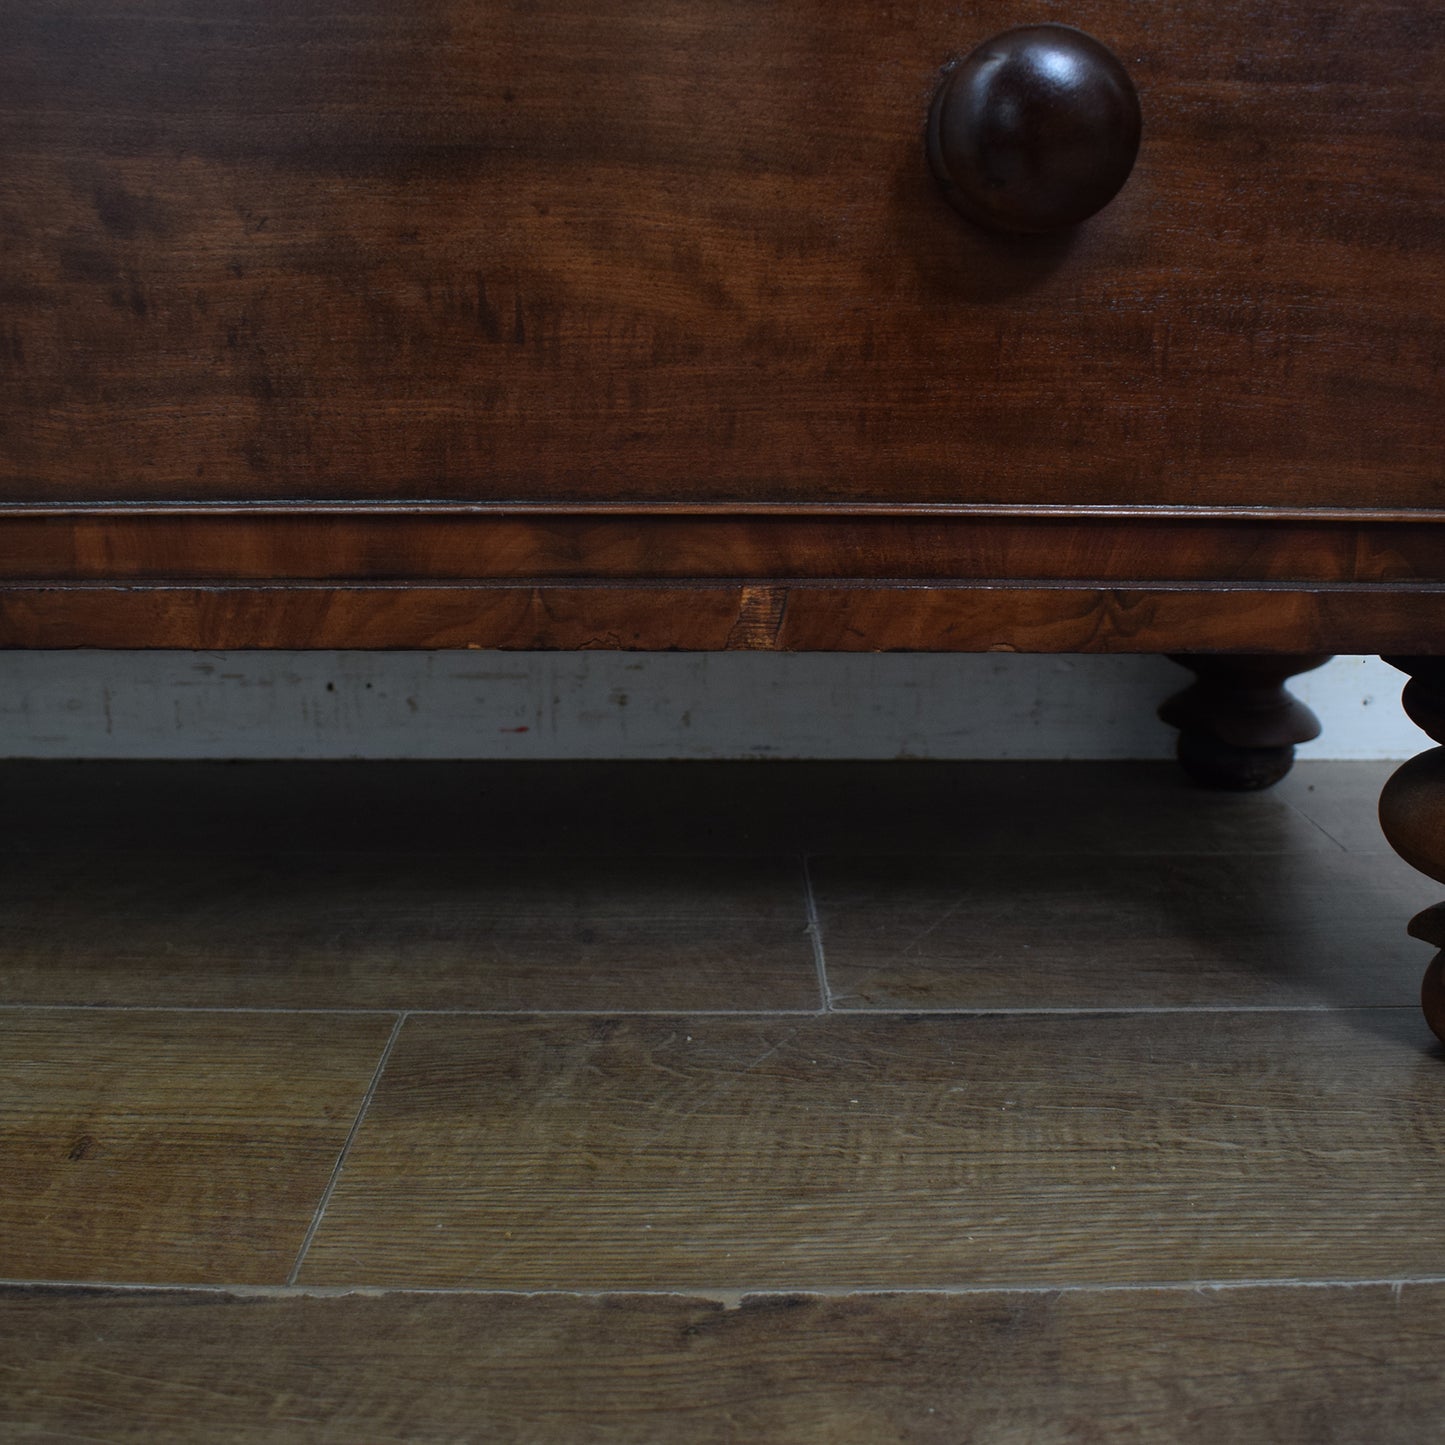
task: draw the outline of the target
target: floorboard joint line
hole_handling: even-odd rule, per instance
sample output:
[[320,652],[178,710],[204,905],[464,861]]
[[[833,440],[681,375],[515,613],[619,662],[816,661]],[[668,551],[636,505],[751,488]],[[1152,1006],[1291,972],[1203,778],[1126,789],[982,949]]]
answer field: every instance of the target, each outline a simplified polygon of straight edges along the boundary
[[182,1005],[152,1005],[68,1002],[48,1003],[0,1002],[0,1012],[55,1012],[78,1011],[102,1013],[143,1013],[304,1015],[323,1014],[355,1016],[388,1016],[397,1013],[396,1008],[341,1006],[293,1006],[279,1005],[233,1006],[204,1004]]
[[807,922],[807,931],[811,939],[818,980],[822,1012],[831,1012],[833,1008],[833,997],[828,978],[821,926],[810,868],[808,854],[802,854],[801,861],[804,885]]
[[[1069,1006],[989,1005],[850,1005],[838,1008],[830,991],[824,1008],[768,1008],[734,1009],[670,1007],[654,1009],[616,1008],[603,1005],[565,1009],[530,1007],[500,1008],[450,1007],[416,1007],[403,1010],[408,1017],[529,1018],[731,1018],[818,1017],[820,1013],[834,1013],[841,1017],[901,1016],[922,1018],[1020,1016],[1117,1016],[1133,1014],[1196,1014],[1413,1012],[1417,1006],[1412,1002],[1344,1003],[1212,1004],[1153,1005],[1126,1003]],[[50,1012],[177,1014],[325,1015],[354,1017],[395,1015],[397,1008],[311,1007],[228,1007],[204,1005],[126,1005],[63,1003],[0,1003],[0,1014]],[[815,961],[821,956],[821,947],[815,944]]]
[[385,1069],[408,1014],[403,1012],[397,1016],[360,1104],[355,1118],[341,1148],[286,1281],[288,1287],[295,1286],[303,1263],[321,1224],[331,1198],[339,1182],[347,1158],[380,1084]]
[[1342,852],[1347,854],[1351,852],[1342,841],[1334,836],[1323,824],[1292,802],[1286,799],[1283,804],[1298,816],[1303,819],[1332,843]]
[[[600,1005],[588,1008],[554,1009],[531,1007],[502,1008],[444,1007],[404,1008],[408,1016],[445,1017],[457,1016],[474,1017],[741,1017],[748,1018],[782,1016],[817,1017],[819,1008],[770,1008],[736,1009],[695,1008],[625,1009]],[[0,1013],[48,1012],[226,1014],[376,1016],[393,1016],[399,1011],[397,1007],[360,1008],[339,1006],[296,1007],[278,1006],[232,1007],[201,1005],[124,1005],[69,1003],[0,1003]]]
[[961,1297],[981,1295],[1085,1295],[1151,1293],[1203,1293],[1289,1289],[1307,1290],[1388,1289],[1398,1293],[1408,1288],[1445,1288],[1445,1274],[1390,1276],[1290,1276],[1229,1279],[1120,1281],[1077,1283],[975,1283],[959,1284],[735,1286],[701,1285],[673,1288],[616,1286],[598,1288],[451,1286],[415,1284],[235,1284],[211,1282],[173,1282],[0,1278],[0,1291],[93,1291],[99,1293],[188,1293],[283,1298],[384,1297],[394,1295],[583,1299],[630,1297],[740,1301],[744,1299],[809,1297],[841,1299],[860,1297],[911,1295]]
[[1068,1006],[988,1006],[979,1005],[935,1006],[849,1006],[836,1011],[840,1017],[889,1016],[928,1018],[959,1017],[1048,1017],[1052,1016],[1113,1017],[1133,1015],[1216,1014],[1338,1014],[1380,1012],[1412,1012],[1415,1005],[1403,1003],[1301,1003],[1272,1004],[1187,1004],[1175,1005],[1111,1004]]

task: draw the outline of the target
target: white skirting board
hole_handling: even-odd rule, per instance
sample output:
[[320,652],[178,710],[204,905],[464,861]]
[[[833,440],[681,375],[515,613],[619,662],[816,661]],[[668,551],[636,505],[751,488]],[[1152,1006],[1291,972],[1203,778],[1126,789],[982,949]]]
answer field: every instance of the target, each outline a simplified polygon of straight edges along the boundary
[[[1185,671],[1161,657],[973,655],[802,655],[746,654],[266,652],[208,653],[72,651],[0,653],[0,756],[46,758],[212,758],[731,759],[735,758],[1142,759],[1169,757],[1175,735],[1153,716],[1158,703],[1190,680]],[[1295,680],[1292,690],[1320,714],[1325,733],[1299,755],[1324,759],[1405,757],[1432,745],[1399,708],[1403,676],[1374,658],[1349,656]]]

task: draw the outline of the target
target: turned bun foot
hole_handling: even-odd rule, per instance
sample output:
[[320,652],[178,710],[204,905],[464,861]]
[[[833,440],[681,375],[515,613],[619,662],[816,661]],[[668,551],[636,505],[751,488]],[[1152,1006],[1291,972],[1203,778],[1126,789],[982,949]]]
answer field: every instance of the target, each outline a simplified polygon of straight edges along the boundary
[[1439,1040],[1445,1044],[1445,952],[1437,955],[1427,970],[1422,981],[1421,1005],[1427,1023]]
[[[1406,762],[1386,783],[1380,802],[1380,823],[1390,844],[1407,863],[1438,882],[1445,883],[1445,746],[1439,746]],[[1436,742],[1445,743],[1445,657],[1392,657],[1384,659],[1412,675],[1403,697],[1406,713]],[[1441,952],[1428,967],[1422,985],[1422,1005],[1426,1020],[1438,1039],[1445,1043],[1445,952]],[[1410,922],[1409,934],[1445,951],[1445,902],[1423,911]]]
[[1296,744],[1318,737],[1321,726],[1312,711],[1288,693],[1283,684],[1288,678],[1322,665],[1329,656],[1172,656],[1171,658],[1196,673],[1196,683],[1163,703],[1158,713],[1163,721],[1181,730],[1176,754],[1187,775],[1200,786],[1218,790],[1255,791],[1274,785],[1290,771]]
[[1206,733],[1185,731],[1180,734],[1176,750],[1178,759],[1186,774],[1198,785],[1215,790],[1250,791],[1265,789],[1280,781],[1292,768],[1295,751],[1293,746],[1251,748],[1234,746]]
[[[1427,969],[1422,981],[1421,1004],[1427,1023],[1438,1038],[1445,1044],[1445,951],[1441,951]],[[1412,919],[1408,930],[1410,935],[1445,950],[1445,902],[1425,910]],[[1445,754],[1445,749],[1436,749],[1440,753]]]

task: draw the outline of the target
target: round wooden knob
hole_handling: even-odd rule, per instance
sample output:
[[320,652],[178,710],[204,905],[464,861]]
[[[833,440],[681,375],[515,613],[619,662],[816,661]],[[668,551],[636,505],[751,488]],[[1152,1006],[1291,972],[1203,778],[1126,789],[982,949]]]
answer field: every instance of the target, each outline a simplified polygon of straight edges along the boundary
[[934,98],[927,134],[930,165],[953,205],[972,220],[995,229],[1017,233],[1043,233],[1072,225],[1095,213],[1118,193],[1131,171],[1139,145],[1141,121],[1137,92],[1120,60],[1099,41],[1072,27],[1048,24],[1008,30],[983,43],[948,73]]

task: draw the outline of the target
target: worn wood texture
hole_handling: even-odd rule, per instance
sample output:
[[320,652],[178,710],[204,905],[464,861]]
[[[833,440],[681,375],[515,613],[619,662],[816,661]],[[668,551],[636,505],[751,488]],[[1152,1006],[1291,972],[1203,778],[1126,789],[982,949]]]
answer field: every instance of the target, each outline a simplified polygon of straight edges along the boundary
[[[1254,946],[1229,913],[1283,926],[1293,908],[1318,913],[1319,941],[1359,910],[1395,908],[1379,838],[1353,818],[1380,766],[1302,765],[1274,797],[1200,794],[1158,767],[966,766],[1,765],[0,929],[36,888],[96,919],[84,948],[51,951],[50,972],[109,946],[103,906],[134,885],[154,926],[131,960],[137,988],[166,976],[166,945],[244,949],[195,924],[228,890],[205,888],[281,842],[330,851],[336,864],[299,889],[276,857],[274,901],[248,872],[247,921],[291,917],[300,958],[372,888],[386,913],[403,897],[434,902],[400,920],[423,966],[447,941],[455,872],[397,854],[468,846],[482,825],[534,855],[482,899],[500,924],[517,901],[617,922],[705,894],[732,908],[741,896],[723,856],[741,841],[915,855],[814,861],[826,946],[838,905],[892,907],[895,925],[921,925],[1023,859],[1064,881],[1063,897],[1025,896],[1039,929],[997,909],[980,924],[1017,963],[1049,947],[1049,921],[1083,920],[1072,970],[1112,946],[1099,891],[1124,890],[1160,907],[1120,913],[1118,942],[1145,965],[1130,1016],[412,1018],[309,1258],[341,1290],[223,1287],[282,1279],[391,1025],[383,1016],[0,1009],[0,1096],[6,1106],[0,1276],[206,1282],[211,1290],[0,1289],[0,1435],[7,1439],[516,1440],[1179,1440],[1410,1444],[1432,1437],[1444,1406],[1437,1350],[1445,1320],[1433,1202],[1442,1161],[1440,1056],[1410,1008],[1335,1009],[1347,994],[1277,996],[1287,1011],[1179,1013],[1149,950],[1164,932],[1186,949],[1185,970]],[[693,851],[640,888],[623,862],[568,878],[567,853]],[[1018,1008],[1057,1004],[1058,973],[1015,968]],[[388,945],[356,927],[333,952],[354,957],[359,988]],[[484,1277],[553,1296],[405,1291]],[[895,1294],[745,1296],[752,1286],[841,1288],[858,1281]],[[1213,855],[1151,884],[1154,853],[1184,845]],[[113,859],[115,887],[72,846],[78,837]],[[588,1297],[618,1281],[681,1294]],[[1039,1286],[918,1294],[920,1283]],[[172,851],[147,893],[139,876],[167,840]],[[1065,853],[1106,855],[1081,879]],[[542,986],[550,966],[539,950],[524,970]],[[347,1290],[379,1275],[402,1293]],[[1367,852],[1348,861],[1325,830]]]
[[[466,851],[214,852],[185,843],[142,851],[107,848],[90,832],[84,848],[16,854],[0,866],[0,1004],[180,1005],[241,1007],[567,1009],[817,1009],[821,999],[798,858],[542,856],[525,859]],[[472,830],[510,832],[504,812]]]
[[1445,1080],[1428,1032],[1413,1009],[1317,1013],[1151,1013],[1117,1016],[561,1019],[409,1018],[299,1276],[305,1284],[462,1286],[497,1289],[698,1289],[902,1287],[1437,1276],[1439,1222],[1430,1206],[1445,1148],[1436,1126]]
[[402,1294],[333,1298],[30,1291],[0,1292],[0,1345],[7,1377],[0,1418],[10,1438],[153,1440],[448,1442],[483,1438],[533,1442],[753,1441],[845,1444],[1135,1440],[1262,1445],[1412,1445],[1435,1436],[1445,1405],[1437,1342],[1445,1332],[1445,1286],[1431,1285],[1307,1289],[1152,1290],[1019,1294],[748,1297],[737,1307],[684,1297],[517,1297]]
[[747,583],[427,586],[412,584],[319,587],[280,585],[190,587],[159,584],[19,585],[0,591],[0,647],[390,649],[903,651],[1368,653],[1445,651],[1445,586],[1333,590],[1051,587],[1003,584],[838,586],[760,581]]
[[286,1279],[361,1103],[393,1023],[389,1017],[196,1013],[0,1010],[0,1127],[5,1165],[0,1277],[92,1281],[280,1283]]
[[1209,856],[1190,854],[1187,832],[1178,835],[1171,851],[1127,856],[1060,850],[1044,838],[1032,855],[826,856],[810,859],[832,1006],[844,1009],[919,1009],[1410,1006],[1417,995],[1421,949],[1403,934],[1402,921],[1435,899],[1435,890],[1392,857],[1317,850]]
[[443,497],[1224,503],[1439,506],[1444,213],[1437,163],[1445,108],[1445,11],[1431,3],[1224,0],[1139,6],[1116,0],[1049,0],[1028,17],[1079,25],[1119,53],[1142,95],[1145,141],[1132,179],[1108,209],[1062,241],[999,241],[970,228],[940,197],[922,156],[925,112],[943,65],[1020,17],[1001,0],[968,8],[674,0],[662,5],[360,0],[299,6],[11,0],[0,55],[0,232],[3,236],[0,497],[18,499]]

